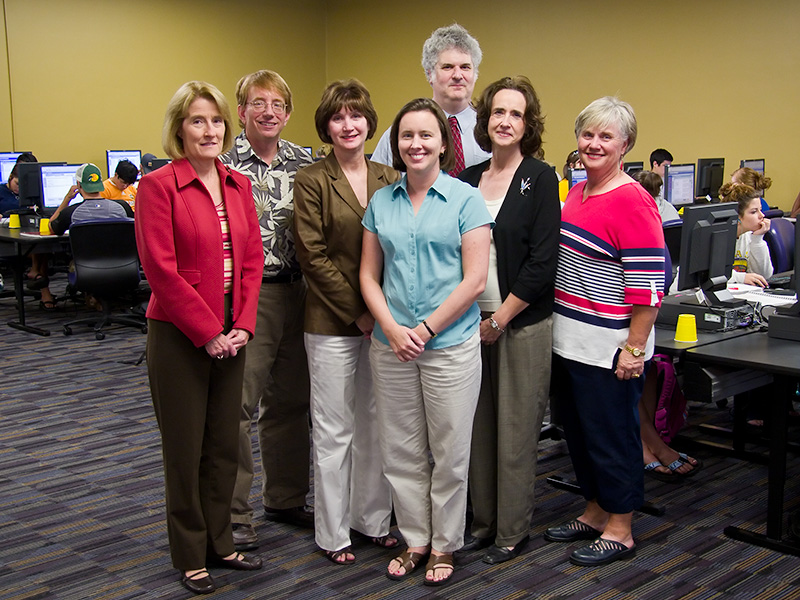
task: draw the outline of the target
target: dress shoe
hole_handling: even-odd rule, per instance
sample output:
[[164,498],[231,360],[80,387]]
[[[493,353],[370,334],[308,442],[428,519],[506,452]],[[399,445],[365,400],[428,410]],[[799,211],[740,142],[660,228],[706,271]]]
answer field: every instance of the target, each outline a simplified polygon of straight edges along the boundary
[[[198,573],[192,578],[188,577],[182,573],[181,582],[184,587],[195,594],[208,594],[213,592],[217,589],[212,577],[204,570]],[[204,572],[205,576],[201,576]]]
[[494,545],[488,549],[482,560],[488,564],[498,564],[512,559],[517,557],[528,543],[530,539],[530,535],[526,535],[523,539],[518,542],[513,548],[509,549],[505,547]]
[[568,543],[580,540],[593,540],[598,538],[603,533],[576,519],[575,519],[560,526],[549,528],[544,532],[544,537],[547,541],[556,542],[564,542]]
[[621,559],[633,557],[635,554],[635,545],[630,548],[619,542],[605,539],[601,537],[588,545],[577,549],[572,553],[569,559],[571,563],[580,566],[601,566]]
[[236,551],[242,551],[255,549],[259,546],[258,541],[258,537],[252,525],[240,523],[232,523],[232,532],[234,545]]
[[231,559],[225,559],[221,557],[209,557],[208,561],[210,565],[236,570],[246,570],[244,571],[258,570],[262,568],[262,562],[260,558],[253,556],[246,555],[238,552],[235,557]]
[[294,525],[300,527],[314,529],[314,509],[309,506],[305,505],[286,509],[272,509],[265,506],[264,511],[266,520]]
[[494,542],[493,538],[480,538],[469,534],[465,536],[464,544],[457,552],[461,553],[464,552],[469,552],[486,548]]

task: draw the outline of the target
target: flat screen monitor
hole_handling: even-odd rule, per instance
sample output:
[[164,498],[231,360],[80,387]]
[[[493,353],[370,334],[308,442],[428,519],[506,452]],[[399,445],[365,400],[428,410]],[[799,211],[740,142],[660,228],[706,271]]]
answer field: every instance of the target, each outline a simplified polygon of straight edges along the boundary
[[71,188],[76,182],[76,172],[80,165],[75,164],[73,165],[67,164],[65,165],[42,165],[40,169],[41,177],[42,201],[42,207],[47,211],[51,212],[59,206]]
[[0,152],[0,184],[4,184],[8,182],[8,179],[11,172],[16,163],[17,159],[22,153],[20,152]]
[[797,301],[791,306],[777,309],[775,313],[769,318],[768,335],[771,337],[796,341],[800,341],[800,277],[798,277],[798,267],[800,267],[800,223],[795,222],[794,272],[792,276],[791,287],[795,290]]
[[152,166],[152,170],[155,170],[164,166],[171,163],[171,159],[165,158],[156,158],[151,161]]
[[587,174],[585,169],[569,169],[569,187],[571,188],[582,181],[585,181],[587,178]]
[[727,283],[732,273],[737,235],[738,214],[737,203],[717,203],[711,204],[688,206],[684,209],[681,239],[680,262],[678,281],[678,290],[684,290],[700,287],[704,292],[707,299],[712,306],[728,306],[741,305],[743,301],[735,300],[727,289]]
[[694,201],[695,177],[695,164],[673,164],[671,165],[665,165],[665,169],[663,193],[665,200],[675,206],[683,206],[692,204]]
[[750,168],[758,172],[763,175],[765,172],[765,159],[742,159],[740,162],[740,169],[745,167]]
[[641,161],[636,161],[634,162],[625,162],[623,167],[625,172],[629,175],[633,176],[635,173],[640,172],[644,170],[644,163]]
[[700,199],[709,197],[714,202],[718,201],[719,191],[724,179],[724,158],[702,158],[697,160],[696,183],[696,197]]
[[41,175],[40,170],[43,165],[61,165],[65,164],[64,162],[42,163],[27,163],[23,162],[18,164],[19,188],[19,204],[21,208],[32,207],[40,207],[42,194],[41,183]]
[[122,160],[128,160],[134,164],[139,171],[141,167],[141,150],[106,150],[107,160],[107,176],[110,177],[115,173],[117,164]]

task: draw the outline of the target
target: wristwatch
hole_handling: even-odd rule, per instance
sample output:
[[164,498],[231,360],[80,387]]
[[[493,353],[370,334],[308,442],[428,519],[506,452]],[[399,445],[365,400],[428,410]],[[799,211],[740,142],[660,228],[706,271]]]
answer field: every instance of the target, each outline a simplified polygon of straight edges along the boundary
[[645,352],[644,350],[634,347],[633,347],[626,343],[623,349],[628,352],[632,355],[637,358],[644,356]]

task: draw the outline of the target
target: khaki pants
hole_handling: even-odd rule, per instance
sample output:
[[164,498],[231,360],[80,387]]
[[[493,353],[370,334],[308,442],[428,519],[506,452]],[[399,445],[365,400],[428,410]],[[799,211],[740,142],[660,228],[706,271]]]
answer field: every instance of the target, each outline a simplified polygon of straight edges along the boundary
[[[398,527],[409,546],[431,546],[437,551],[449,553],[462,547],[465,524],[469,454],[473,420],[481,380],[479,338],[477,333],[464,343],[448,348],[424,351],[415,361],[404,363],[398,360],[389,346],[373,338],[370,354],[377,405],[381,447],[385,474],[391,485]],[[429,451],[435,464],[429,463]]]

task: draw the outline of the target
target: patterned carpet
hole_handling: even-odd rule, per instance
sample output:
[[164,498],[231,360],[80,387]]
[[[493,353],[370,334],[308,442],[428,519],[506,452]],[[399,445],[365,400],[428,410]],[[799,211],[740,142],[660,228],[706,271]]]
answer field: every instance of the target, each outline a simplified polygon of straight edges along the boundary
[[[146,339],[137,329],[115,328],[100,342],[86,329],[65,338],[60,324],[87,309],[71,307],[50,314],[39,310],[36,301],[28,302],[30,324],[51,328],[51,337],[30,336],[4,325],[15,316],[12,299],[0,300],[0,354],[4,357],[0,382],[0,600],[59,598],[64,600],[188,598],[168,558],[159,439],[146,380],[146,365],[135,366]],[[537,506],[531,530],[532,541],[519,559],[495,566],[485,565],[476,552],[458,560],[454,584],[440,590],[422,586],[422,570],[403,582],[391,582],[382,575],[392,553],[355,538],[356,566],[335,567],[316,551],[312,532],[264,522],[259,514],[257,529],[263,543],[258,552],[266,564],[263,570],[252,573],[213,570],[220,588],[215,597],[229,599],[258,598],[304,600],[343,598],[407,600],[423,598],[656,600],[678,599],[787,599],[800,597],[800,559],[732,541],[721,532],[729,523],[764,530],[766,502],[766,467],[700,452],[706,466],[700,475],[677,486],[646,479],[646,498],[667,508],[663,518],[636,513],[634,524],[639,553],[631,560],[593,569],[572,566],[566,559],[573,546],[546,543],[540,535],[547,526],[575,517],[582,504],[578,497],[547,485],[543,479],[548,475],[572,476],[565,443],[547,440],[541,443]],[[786,509],[800,508],[796,458],[790,454]],[[729,419],[728,413],[713,406],[693,405],[692,421]],[[253,504],[258,506],[258,476],[253,489]]]

